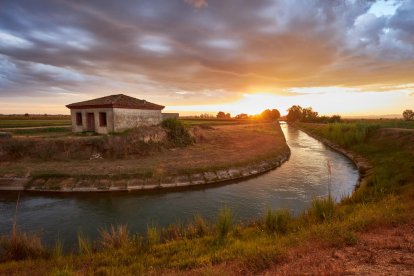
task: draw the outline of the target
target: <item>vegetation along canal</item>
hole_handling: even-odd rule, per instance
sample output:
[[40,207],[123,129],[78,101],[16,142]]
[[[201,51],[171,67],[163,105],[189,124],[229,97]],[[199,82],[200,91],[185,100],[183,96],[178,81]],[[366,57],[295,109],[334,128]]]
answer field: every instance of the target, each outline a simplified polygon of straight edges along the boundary
[[[257,219],[268,208],[287,208],[297,215],[310,205],[312,198],[327,196],[329,183],[331,183],[331,194],[337,200],[353,191],[358,178],[358,173],[352,162],[342,155],[328,148],[318,141],[304,133],[285,124],[281,125],[291,151],[290,160],[277,169],[258,177],[232,184],[210,187],[201,187],[184,191],[169,191],[144,193],[101,193],[69,194],[21,193],[17,213],[17,224],[20,231],[40,233],[45,242],[54,242],[59,237],[65,246],[74,247],[77,241],[77,235],[80,231],[94,239],[99,233],[99,229],[118,224],[127,224],[132,233],[145,233],[148,225],[166,226],[172,223],[185,223],[198,214],[207,219],[214,219],[222,207],[227,206],[233,210],[238,221],[246,221]],[[0,196],[0,235],[10,233],[15,213],[18,193],[1,191]],[[331,167],[331,178],[328,172],[328,160]]]

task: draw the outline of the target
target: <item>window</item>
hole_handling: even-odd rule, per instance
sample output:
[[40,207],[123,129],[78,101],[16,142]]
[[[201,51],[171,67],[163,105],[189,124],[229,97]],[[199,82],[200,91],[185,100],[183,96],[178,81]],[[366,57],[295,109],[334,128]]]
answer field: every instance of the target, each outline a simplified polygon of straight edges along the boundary
[[106,112],[100,112],[99,115],[99,120],[101,128],[103,126],[107,126],[107,118],[106,114],[107,116]]
[[78,126],[82,126],[82,113],[78,112],[76,114],[76,125]]

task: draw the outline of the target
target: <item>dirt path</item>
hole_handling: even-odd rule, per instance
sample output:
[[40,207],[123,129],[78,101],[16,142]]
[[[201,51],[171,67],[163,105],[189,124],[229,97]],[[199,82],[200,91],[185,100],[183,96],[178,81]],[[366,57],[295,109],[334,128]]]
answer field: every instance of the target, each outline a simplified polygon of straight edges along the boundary
[[382,228],[367,232],[360,235],[359,240],[356,246],[342,248],[338,249],[332,248],[328,249],[320,248],[304,248],[291,253],[287,262],[275,266],[263,275],[301,275],[305,274],[310,275],[414,275],[414,223],[410,223],[402,226],[391,228]]

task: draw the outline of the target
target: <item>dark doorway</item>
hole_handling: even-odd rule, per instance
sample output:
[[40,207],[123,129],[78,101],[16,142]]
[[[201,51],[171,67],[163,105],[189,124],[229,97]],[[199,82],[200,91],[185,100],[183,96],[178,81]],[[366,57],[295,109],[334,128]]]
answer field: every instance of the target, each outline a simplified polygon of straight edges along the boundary
[[87,113],[87,131],[95,131],[95,118],[94,113]]

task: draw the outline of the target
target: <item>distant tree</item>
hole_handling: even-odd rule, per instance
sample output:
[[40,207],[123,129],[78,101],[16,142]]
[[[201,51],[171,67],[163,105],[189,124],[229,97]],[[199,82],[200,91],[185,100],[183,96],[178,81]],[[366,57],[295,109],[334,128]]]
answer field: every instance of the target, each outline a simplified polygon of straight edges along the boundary
[[231,119],[231,114],[230,113],[226,113],[225,116],[226,119]]
[[341,122],[341,116],[339,115],[334,115],[329,118],[329,123],[337,123]]
[[218,119],[222,119],[226,118],[226,114],[224,112],[220,111],[221,112],[218,112],[216,116]]
[[303,108],[302,111],[302,116],[301,121],[304,122],[316,122],[318,118],[318,112],[313,111],[312,107],[307,107],[309,108]]
[[405,120],[409,121],[414,120],[414,114],[413,110],[410,110],[408,109],[403,112],[403,116],[404,120]]
[[280,118],[280,112],[276,109],[271,109],[273,110],[267,109],[261,113],[261,116],[262,120],[267,121],[275,121]]
[[235,119],[248,119],[249,117],[247,114],[243,113],[237,115],[236,114]]
[[301,120],[302,116],[302,112],[303,110],[301,106],[297,105],[294,105],[288,109],[288,113],[286,117],[287,121],[291,122],[295,122],[296,121]]
[[277,120],[279,119],[281,115],[279,111],[280,110],[274,109],[273,110],[272,108],[271,113],[273,120]]
[[29,114],[27,113],[24,114],[25,117],[29,117]]

